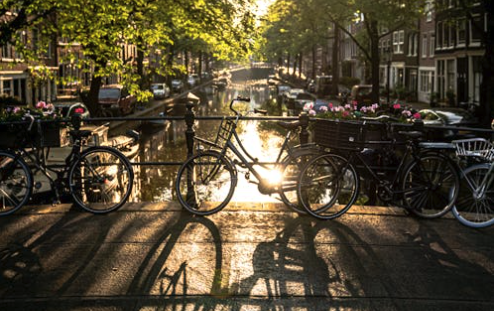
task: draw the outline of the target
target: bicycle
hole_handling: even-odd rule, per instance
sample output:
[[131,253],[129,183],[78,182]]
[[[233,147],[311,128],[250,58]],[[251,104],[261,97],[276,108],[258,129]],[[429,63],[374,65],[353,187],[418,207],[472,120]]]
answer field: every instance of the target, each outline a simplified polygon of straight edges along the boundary
[[[48,179],[51,189],[54,193],[56,201],[59,204],[62,193],[70,193],[74,202],[85,210],[97,214],[104,214],[118,209],[125,203],[131,193],[134,175],[132,167],[128,159],[117,149],[105,146],[94,146],[81,150],[88,138],[92,135],[92,131],[80,129],[81,116],[75,115],[71,119],[74,129],[69,131],[73,144],[70,152],[61,168],[55,165],[47,165],[46,160],[47,152],[45,148],[36,146],[33,142],[30,135],[35,120],[33,116],[26,115],[30,120],[27,130],[17,137],[22,137],[17,147],[6,150],[0,150],[0,216],[12,214],[26,204],[31,197],[34,185],[33,178],[37,173],[41,173]],[[36,120],[37,125],[42,121]],[[53,173],[57,177],[51,177]]]
[[461,184],[460,191],[452,210],[454,216],[463,225],[474,228],[484,228],[494,224],[494,176],[493,172],[494,166],[494,145],[486,139],[480,138],[473,138],[471,139],[457,140],[451,141],[456,147],[456,154],[460,163],[461,175]]
[[[224,208],[232,198],[238,179],[237,165],[247,170],[246,179],[250,180],[251,173],[257,180],[258,188],[260,193],[269,195],[278,193],[282,202],[297,212],[305,213],[299,204],[296,192],[296,183],[298,179],[299,169],[306,160],[321,152],[314,144],[306,144],[290,147],[289,142],[294,131],[301,126],[300,121],[285,122],[279,121],[278,125],[287,130],[285,137],[275,162],[270,164],[262,163],[252,156],[249,153],[243,145],[236,131],[237,125],[242,116],[233,106],[235,102],[249,102],[251,99],[238,97],[230,102],[230,110],[235,114],[234,118],[223,118],[220,125],[214,142],[200,137],[193,138],[200,143],[209,146],[208,150],[203,150],[188,158],[178,170],[175,189],[179,201],[183,207],[191,213],[204,216],[213,214]],[[264,178],[256,167],[259,166],[270,171],[270,176]],[[254,109],[255,113],[265,112]],[[238,149],[234,143],[238,144]]]
[[[385,203],[393,203],[404,208],[414,215],[424,218],[436,218],[445,214],[451,209],[458,194],[459,186],[459,176],[456,164],[448,157],[440,152],[449,149],[454,149],[454,145],[446,143],[434,142],[419,142],[423,132],[415,131],[398,131],[405,139],[403,155],[397,154],[396,147],[397,143],[393,136],[393,126],[388,115],[375,118],[366,118],[372,121],[381,120],[386,122],[375,124],[385,128],[385,140],[370,141],[364,142],[358,139],[343,148],[332,148],[330,153],[318,156],[309,161],[300,174],[298,188],[299,200],[309,214],[319,219],[326,220],[337,218],[347,212],[357,199],[361,183],[360,176],[365,176],[376,184],[378,198]],[[353,126],[361,131],[372,124],[365,120],[365,123]],[[373,152],[375,156],[375,164],[367,159]],[[382,147],[376,150],[363,148],[377,145]],[[362,137],[361,133],[354,133],[356,137]]]

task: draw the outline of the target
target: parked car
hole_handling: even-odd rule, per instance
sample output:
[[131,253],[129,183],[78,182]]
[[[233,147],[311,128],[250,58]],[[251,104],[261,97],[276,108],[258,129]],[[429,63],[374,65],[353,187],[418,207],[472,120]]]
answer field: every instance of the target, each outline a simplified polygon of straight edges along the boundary
[[163,99],[169,97],[171,92],[169,87],[164,83],[152,83],[150,88],[153,93],[154,98],[157,99]]
[[[419,112],[424,123],[424,125],[439,126],[474,127],[479,127],[479,119],[463,108],[445,107],[439,108],[422,109]],[[430,129],[428,131],[430,139],[444,139],[448,140],[453,139],[459,139],[472,136],[471,132],[463,130],[459,131],[449,129],[444,131],[439,129]]]
[[60,101],[56,102],[52,102],[55,108],[61,116],[65,118],[69,118],[73,115],[76,114],[80,114],[82,118],[90,118],[90,112],[86,105],[80,102],[68,101]]
[[291,90],[285,94],[284,102],[287,108],[290,115],[298,115],[303,109],[306,104],[309,103],[315,104],[316,98],[315,96],[307,92],[303,89],[296,88]]
[[[357,104],[357,108],[359,109],[363,106],[368,106],[373,104],[372,101],[372,85],[354,85],[352,88],[348,97],[348,102],[351,103],[356,102]],[[380,87],[380,95],[384,92],[384,88]]]
[[193,87],[197,86],[199,82],[199,76],[196,74],[190,74],[187,78],[187,82],[188,86],[192,88]]
[[333,79],[331,75],[327,75],[323,76],[317,76],[315,80],[315,84],[314,91],[318,96],[322,97],[327,96],[332,94],[332,87]]
[[268,74],[267,83],[269,85],[275,85],[277,80],[276,75],[272,74],[270,74],[269,76]]
[[130,94],[126,88],[121,85],[106,85],[101,87],[99,92],[98,99],[98,103],[100,107],[103,111],[110,112],[114,116],[126,115],[134,112],[136,108],[137,102],[136,96]]
[[177,93],[182,92],[184,87],[182,80],[178,79],[173,79],[171,82],[171,88],[172,92]]

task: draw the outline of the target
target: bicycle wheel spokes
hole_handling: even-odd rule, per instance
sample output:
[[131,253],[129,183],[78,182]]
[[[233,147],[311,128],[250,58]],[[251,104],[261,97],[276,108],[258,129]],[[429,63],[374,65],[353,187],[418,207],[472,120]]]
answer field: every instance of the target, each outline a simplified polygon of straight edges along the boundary
[[214,152],[207,152],[195,156],[186,161],[179,170],[177,177],[176,188],[177,196],[180,202],[186,209],[192,213],[200,215],[209,215],[217,212],[223,208],[231,200],[236,183],[236,179],[234,169],[229,162],[224,159],[221,155]]
[[297,192],[298,181],[301,169],[314,157],[321,154],[318,150],[308,149],[300,149],[299,151],[283,160],[283,164],[281,166],[282,178],[280,192],[280,197],[284,204],[299,213],[307,213],[298,199]]
[[405,170],[403,182],[403,196],[405,205],[410,212],[420,217],[427,218],[434,218],[442,216],[451,209],[459,191],[459,178],[455,165],[444,157],[437,155],[425,155],[418,160],[411,163]]
[[0,216],[11,214],[24,205],[30,199],[32,188],[32,177],[26,164],[22,160],[15,159],[14,155],[4,153],[0,153]]
[[107,213],[115,210],[123,205],[130,195],[133,183],[133,173],[132,168],[124,156],[111,150],[103,149],[98,149],[83,155],[79,162],[74,165],[69,176],[69,181],[72,195],[77,204],[83,208],[93,213]]
[[[494,224],[494,186],[492,183],[483,186],[484,178],[489,171],[490,164],[481,164],[467,168],[464,172],[459,194],[452,212],[458,220],[464,225],[475,228],[480,228],[489,226]],[[484,186],[485,188],[483,194],[480,190]]]
[[300,174],[298,193],[299,199],[308,213],[317,218],[322,219],[332,219],[340,216],[348,210],[354,202],[358,193],[358,177],[355,170],[344,158],[334,155],[328,155],[320,156],[310,161]]

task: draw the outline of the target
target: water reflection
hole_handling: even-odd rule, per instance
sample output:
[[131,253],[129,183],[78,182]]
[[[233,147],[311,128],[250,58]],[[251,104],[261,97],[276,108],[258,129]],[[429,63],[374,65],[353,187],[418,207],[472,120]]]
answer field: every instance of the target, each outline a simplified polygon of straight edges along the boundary
[[[186,125],[184,121],[171,121],[164,124],[143,128],[141,132],[141,144],[138,162],[181,162],[185,160],[187,154],[185,136]],[[238,96],[251,97],[251,107],[260,107],[270,96],[269,89],[264,80],[232,83],[225,91],[213,93],[208,90],[199,93],[200,102],[194,109],[197,116],[214,116],[231,115],[229,104],[232,99]],[[139,173],[141,183],[139,201],[163,202],[175,200],[174,187],[178,166],[162,166],[141,166]],[[282,137],[271,131],[259,131],[257,121],[244,121],[238,130],[242,141],[251,155],[257,158],[262,162],[271,162],[276,160],[277,151],[282,141]],[[232,202],[272,202],[277,201],[275,197],[271,197],[260,194],[257,189],[257,185],[248,182],[245,178],[245,172],[239,168],[239,180]],[[217,133],[220,121],[210,120],[196,120],[195,127],[196,135],[213,140]],[[184,115],[186,107],[182,104],[175,104],[167,113],[171,115]]]

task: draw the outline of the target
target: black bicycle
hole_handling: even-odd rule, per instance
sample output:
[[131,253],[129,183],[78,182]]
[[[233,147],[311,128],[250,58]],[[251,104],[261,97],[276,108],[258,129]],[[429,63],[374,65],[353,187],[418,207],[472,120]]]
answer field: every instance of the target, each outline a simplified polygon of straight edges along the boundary
[[[397,131],[405,140],[401,148],[397,148],[398,144],[394,138],[396,132],[391,122],[378,123],[386,127],[385,134],[388,140],[366,141],[367,148],[355,142],[349,145],[354,147],[345,149],[332,148],[330,153],[316,157],[308,162],[302,171],[299,178],[298,193],[299,199],[308,213],[316,218],[326,220],[333,219],[342,215],[350,209],[357,199],[361,183],[361,177],[375,185],[378,198],[385,203],[392,203],[397,206],[401,206],[414,215],[425,218],[434,218],[442,216],[451,210],[458,195],[460,183],[457,165],[447,156],[447,152],[455,149],[454,144],[437,142],[421,142],[422,131]],[[383,116],[377,120],[386,121],[389,117]],[[380,148],[371,149],[373,145]],[[366,127],[365,123],[359,127]],[[346,132],[342,129],[340,133]]]
[[[175,185],[178,199],[182,206],[192,213],[199,215],[208,215],[218,212],[228,204],[233,195],[238,179],[237,165],[247,170],[245,175],[248,180],[254,175],[259,191],[263,194],[279,194],[281,201],[297,212],[306,213],[298,202],[297,191],[298,176],[302,165],[315,156],[321,154],[321,150],[313,144],[304,144],[293,146],[289,144],[293,133],[301,126],[300,121],[286,122],[278,122],[279,126],[288,131],[274,163],[260,163],[257,159],[250,155],[242,143],[236,131],[237,125],[242,116],[233,106],[235,102],[249,102],[251,99],[238,97],[230,102],[230,109],[235,115],[234,119],[224,118],[221,122],[215,142],[199,137],[193,137],[197,142],[209,147],[188,158],[179,169]],[[268,174],[261,174],[260,167],[266,170]],[[257,112],[264,112],[259,110],[253,110]],[[240,147],[238,149],[234,142]]]
[[93,146],[82,150],[93,131],[80,129],[80,116],[74,115],[71,121],[75,128],[68,132],[74,144],[65,160],[65,164],[60,166],[47,164],[45,148],[36,146],[32,138],[33,125],[39,124],[42,120],[36,120],[31,116],[27,115],[29,122],[22,133],[18,136],[21,140],[15,148],[0,150],[0,216],[12,214],[28,202],[31,197],[34,185],[33,176],[43,174],[49,181],[50,186],[55,196],[56,202],[60,202],[61,194],[68,193],[72,197],[74,202],[85,210],[97,214],[109,213],[121,207],[127,200],[133,187],[134,175],[132,167],[128,159],[117,149],[105,146]]

